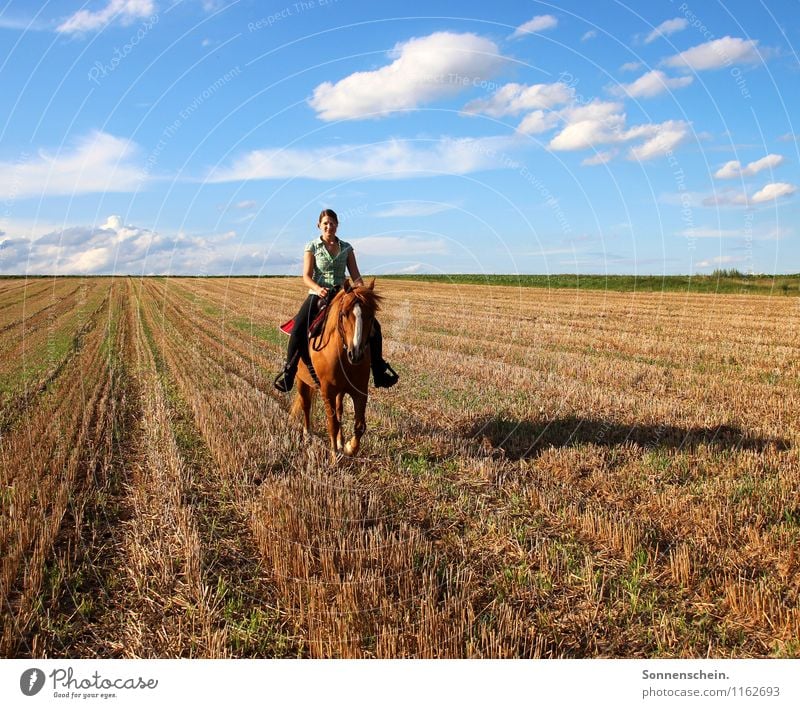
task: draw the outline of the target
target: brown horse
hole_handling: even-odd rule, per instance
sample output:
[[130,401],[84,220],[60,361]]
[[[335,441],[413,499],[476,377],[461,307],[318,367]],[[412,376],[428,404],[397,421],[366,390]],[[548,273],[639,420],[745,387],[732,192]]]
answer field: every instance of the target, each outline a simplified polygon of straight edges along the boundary
[[[348,280],[332,300],[322,332],[309,341],[309,354],[325,407],[331,448],[331,458],[334,463],[339,453],[349,456],[356,455],[360,446],[360,440],[366,429],[365,419],[370,371],[369,340],[375,315],[379,308],[382,297],[374,292],[374,279],[366,286],[351,287]],[[290,413],[298,418],[302,410],[304,433],[310,434],[310,415],[316,383],[306,363],[301,359],[297,374],[297,392]],[[343,401],[346,394],[352,398],[354,407],[354,436],[345,444],[342,426]]]

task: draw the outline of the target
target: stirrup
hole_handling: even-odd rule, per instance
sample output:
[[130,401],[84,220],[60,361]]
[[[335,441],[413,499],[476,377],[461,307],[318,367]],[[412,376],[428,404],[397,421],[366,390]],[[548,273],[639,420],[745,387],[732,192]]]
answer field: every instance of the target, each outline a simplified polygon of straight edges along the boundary
[[294,382],[294,375],[288,368],[284,368],[278,375],[273,382],[274,388],[283,393],[287,393],[292,389]]
[[383,370],[379,373],[376,371],[373,375],[375,388],[389,388],[395,385],[399,381],[399,376],[387,362],[383,362]]

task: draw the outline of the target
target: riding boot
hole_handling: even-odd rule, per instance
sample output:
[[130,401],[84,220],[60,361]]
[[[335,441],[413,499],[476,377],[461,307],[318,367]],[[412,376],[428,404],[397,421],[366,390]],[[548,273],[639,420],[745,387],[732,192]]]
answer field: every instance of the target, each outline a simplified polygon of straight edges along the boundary
[[282,370],[274,381],[274,387],[279,391],[285,393],[289,392],[293,387],[294,381],[297,371],[299,356],[299,352],[295,352],[294,355],[289,357]]
[[374,319],[370,340],[371,366],[375,388],[389,388],[396,384],[399,378],[397,374],[387,362],[382,358],[382,334],[379,322]]

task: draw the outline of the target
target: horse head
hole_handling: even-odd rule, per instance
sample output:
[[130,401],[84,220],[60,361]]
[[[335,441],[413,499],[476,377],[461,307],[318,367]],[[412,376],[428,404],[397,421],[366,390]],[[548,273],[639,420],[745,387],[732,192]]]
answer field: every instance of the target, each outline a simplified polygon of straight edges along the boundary
[[363,358],[368,343],[376,313],[378,311],[381,298],[374,290],[374,278],[368,285],[352,287],[347,280],[342,290],[338,295],[339,300],[338,321],[338,331],[342,341],[342,347],[347,353],[347,359],[352,364],[358,364]]

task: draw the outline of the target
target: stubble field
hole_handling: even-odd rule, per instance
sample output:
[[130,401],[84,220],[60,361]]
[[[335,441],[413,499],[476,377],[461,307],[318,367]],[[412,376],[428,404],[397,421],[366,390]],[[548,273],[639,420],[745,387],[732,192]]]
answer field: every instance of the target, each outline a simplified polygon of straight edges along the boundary
[[318,436],[304,443],[298,423],[287,419],[289,398],[273,392],[271,382],[283,359],[286,342],[275,327],[294,313],[305,295],[299,279],[46,278],[0,280],[0,599],[2,607],[1,657],[799,657],[800,641],[800,299],[783,297],[557,290],[379,280],[386,356],[402,377],[395,389],[371,391],[362,456],[330,467],[321,407],[315,412]]

